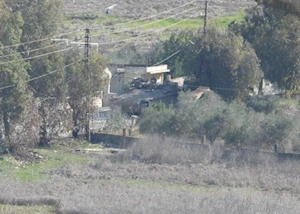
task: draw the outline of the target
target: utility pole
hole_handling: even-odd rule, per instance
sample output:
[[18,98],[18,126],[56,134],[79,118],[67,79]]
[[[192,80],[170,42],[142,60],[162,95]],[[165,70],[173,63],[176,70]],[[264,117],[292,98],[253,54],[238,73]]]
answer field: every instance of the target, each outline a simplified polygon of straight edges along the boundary
[[[89,73],[88,75],[88,81],[89,89],[87,94],[86,95],[86,107],[85,124],[85,132],[86,138],[89,142],[91,140],[90,125],[90,93],[90,82],[91,78]],[[91,36],[90,31],[89,29],[85,29],[85,43],[84,54],[85,62],[88,63],[89,63],[90,50],[91,46],[90,47],[91,40]],[[88,72],[90,72],[89,70]]]
[[91,49],[90,45],[91,41],[91,36],[90,31],[89,29],[85,29],[85,35],[84,39],[85,37],[85,41],[84,56],[86,61],[88,61],[88,60],[90,53],[90,47]]
[[207,30],[207,23],[208,9],[208,1],[205,1],[205,10],[204,21],[203,34],[205,37]]

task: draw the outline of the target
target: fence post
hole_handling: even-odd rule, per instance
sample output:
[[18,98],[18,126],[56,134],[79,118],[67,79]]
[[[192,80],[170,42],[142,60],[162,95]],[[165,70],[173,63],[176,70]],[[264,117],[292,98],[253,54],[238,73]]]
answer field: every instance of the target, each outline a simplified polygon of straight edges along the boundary
[[126,142],[126,130],[127,132],[126,128],[123,128],[123,138],[121,148],[125,148]]
[[274,151],[277,155],[278,151],[278,147],[276,143],[274,146]]
[[162,134],[162,141],[165,141],[166,133],[164,131]]
[[202,144],[206,144],[206,135],[201,136],[203,137],[202,140]]

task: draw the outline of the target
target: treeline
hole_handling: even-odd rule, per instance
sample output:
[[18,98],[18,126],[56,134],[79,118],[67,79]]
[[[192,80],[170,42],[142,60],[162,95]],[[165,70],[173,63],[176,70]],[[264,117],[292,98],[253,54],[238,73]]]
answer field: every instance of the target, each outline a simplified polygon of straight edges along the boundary
[[[267,0],[265,1],[259,1],[259,5],[247,11],[244,22],[232,22],[227,29],[213,28],[209,28],[206,35],[199,35],[192,32],[185,32],[176,35],[172,35],[170,39],[160,44],[156,48],[156,53],[152,57],[152,62],[156,62],[162,59],[167,59],[164,63],[168,64],[170,68],[173,76],[188,76],[192,85],[199,85],[211,87],[227,100],[240,99],[244,99],[249,92],[249,87],[258,86],[261,79],[263,77],[278,85],[279,88],[291,92],[299,91],[300,81],[300,32],[299,3],[295,1],[276,1]],[[167,58],[178,51],[180,52],[168,59]]]
[[140,131],[147,134],[152,133],[178,138],[187,139],[200,142],[206,137],[206,143],[224,142],[226,146],[240,146],[273,151],[275,143],[281,152],[294,152],[298,153],[300,148],[299,139],[299,126],[300,121],[299,114],[300,112],[298,108],[283,104],[279,97],[275,96],[257,96],[251,97],[245,102],[226,102],[218,95],[213,92],[206,92],[202,98],[198,100],[195,99],[191,92],[183,92],[179,95],[178,102],[173,106],[168,107],[163,104],[154,104],[152,107],[145,109],[142,115],[140,125]]
[[[227,29],[209,28],[206,35],[197,35],[192,32],[185,32],[178,35],[174,35],[167,41],[157,47],[157,55],[153,57],[153,62],[165,57],[173,76],[187,76],[192,91],[199,85],[209,87],[221,97],[214,94],[207,95],[196,102],[191,94],[182,94],[179,98],[178,104],[167,108],[163,106],[159,108],[155,105],[144,112],[141,122],[141,131],[148,133],[164,133],[171,136],[183,136],[200,139],[204,134],[211,143],[220,138],[228,145],[239,145],[260,147],[266,149],[272,149],[275,143],[280,145],[282,150],[298,151],[299,145],[299,118],[298,99],[291,105],[285,105],[286,100],[281,100],[276,96],[261,96],[249,97],[249,87],[259,87],[260,80],[265,77],[284,91],[286,96],[299,92],[300,86],[300,30],[299,5],[298,1],[258,1],[259,5],[246,12],[246,16],[244,22],[232,22]],[[173,53],[178,53],[169,58]]]
[[0,124],[0,152],[15,152],[36,144],[47,145],[51,139],[59,134],[68,132],[75,127],[83,127],[87,122],[87,115],[92,97],[99,95],[105,80],[106,59],[96,53],[91,54],[89,60],[83,60],[82,51],[74,48],[65,47],[63,52],[57,45],[53,45],[50,39],[55,35],[59,27],[63,22],[63,16],[61,12],[61,0],[56,0],[0,0]]

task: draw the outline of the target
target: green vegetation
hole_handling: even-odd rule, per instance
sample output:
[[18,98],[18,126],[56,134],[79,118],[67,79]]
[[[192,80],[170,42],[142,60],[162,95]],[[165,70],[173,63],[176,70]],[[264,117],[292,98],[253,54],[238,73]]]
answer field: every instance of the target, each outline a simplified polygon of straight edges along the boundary
[[[98,17],[99,16],[91,17],[90,19],[83,14],[81,16],[79,13],[78,17],[73,18],[70,16],[66,16],[65,19],[70,25],[78,25],[78,20],[80,20],[83,24],[87,25],[92,24],[100,24],[108,27],[112,25],[116,24],[121,27],[130,28],[134,29],[134,28],[147,30],[152,29],[158,29],[165,28],[169,26],[175,24],[169,29],[197,29],[203,26],[203,18],[191,18],[181,22],[181,19],[176,19],[172,18],[160,21],[158,20],[144,20],[131,22],[127,20],[120,17],[116,17],[111,15]],[[232,15],[228,15],[212,18],[210,19],[208,23],[209,26],[216,26],[227,27],[233,21],[243,21],[245,17],[245,11],[239,11]],[[123,23],[125,24],[118,24]]]
[[300,23],[299,14],[294,14],[294,8],[290,4],[285,1],[280,1],[271,3],[266,0],[263,7],[256,7],[249,11],[246,15],[245,21],[240,23],[233,24],[230,28],[235,33],[240,34],[250,43],[251,43],[258,57],[261,61],[261,65],[264,72],[264,76],[268,79],[277,84],[280,88],[288,90],[292,92],[299,90],[300,77],[299,74],[299,47],[300,43],[299,41]]
[[[40,213],[100,213],[161,213],[225,213],[240,214],[265,213],[294,214],[300,211],[299,163],[291,160],[283,160],[273,151],[276,144],[279,152],[299,153],[299,134],[300,116],[299,101],[293,98],[300,87],[299,63],[300,31],[299,14],[295,8],[281,1],[261,0],[264,4],[245,13],[240,11],[235,15],[209,20],[206,36],[197,34],[195,30],[202,26],[202,19],[193,19],[182,22],[172,28],[171,33],[182,29],[181,33],[163,36],[169,39],[148,50],[153,63],[177,53],[166,60],[173,76],[187,76],[187,91],[179,93],[178,102],[170,106],[161,103],[153,105],[143,111],[138,126],[143,136],[128,149],[108,149],[82,141],[71,139],[55,140],[59,134],[68,134],[73,130],[74,137],[81,133],[89,133],[89,115],[92,111],[90,98],[98,97],[106,84],[107,76],[104,71],[108,60],[93,51],[87,60],[83,60],[79,49],[62,53],[56,45],[44,50],[52,41],[43,39],[53,36],[64,19],[71,25],[86,23],[109,25],[119,22],[121,18],[112,16],[90,17],[82,16],[72,19],[61,14],[61,1],[36,0],[12,1],[0,0],[0,203],[0,212],[11,214]],[[263,76],[285,90],[284,98],[273,95],[263,95],[249,96],[249,89],[257,86]],[[106,132],[119,133],[126,124],[126,117],[119,108],[114,108],[107,121]],[[119,58],[124,58],[133,63],[143,63],[146,56],[138,54],[138,47],[126,46],[117,50]],[[148,24],[142,30],[161,29],[181,20],[172,19],[157,23],[146,21],[125,25],[126,29]],[[200,84],[212,89],[197,100],[189,90],[197,88]],[[122,34],[114,34],[109,37],[122,38]],[[267,150],[262,154],[257,149]],[[275,2],[275,7],[269,2]]]
[[[260,97],[256,96],[247,98],[246,104],[241,102],[234,102],[228,103],[224,101],[217,95],[212,92],[205,93],[202,98],[196,102],[191,92],[179,94],[178,102],[175,106],[161,109],[155,106],[145,109],[141,116],[140,131],[147,134],[160,134],[176,138],[185,137],[189,139],[202,139],[205,135],[207,140],[212,144],[216,141],[223,140],[226,146],[243,146],[249,148],[268,150],[273,151],[274,145],[277,144],[280,151],[289,152],[297,152],[299,147],[297,126],[299,126],[299,108],[291,109],[291,105],[287,105],[287,101],[282,103],[279,98],[271,96]],[[296,115],[290,118],[289,114]]]
[[[71,149],[65,149],[64,141],[57,142],[48,149],[37,150],[47,158],[51,158],[54,164],[46,167],[44,172],[47,176],[40,180],[26,180],[14,179],[6,173],[1,173],[0,180],[0,211],[11,214],[44,213],[97,213],[100,209],[106,213],[118,213],[123,210],[134,212],[141,210],[148,213],[168,213],[175,209],[183,214],[189,206],[189,213],[220,213],[224,212],[238,214],[247,206],[251,213],[268,213],[293,214],[299,210],[299,203],[297,196],[300,192],[297,175],[300,165],[296,162],[281,162],[268,155],[233,153],[228,155],[224,158],[224,147],[220,144],[200,150],[194,148],[198,145],[189,140],[191,147],[182,144],[183,138],[162,138],[154,135],[145,136],[139,143],[135,144],[126,151],[121,151],[114,155],[107,153],[98,153],[94,155],[86,153],[75,154]],[[80,143],[73,148],[87,148],[96,146]],[[69,164],[55,164],[63,160]],[[73,146],[78,142],[72,142]],[[42,165],[45,160],[41,160]],[[9,162],[13,162],[12,158]]]
[[169,29],[184,29],[186,28],[197,29],[204,24],[202,19],[189,19],[185,21],[180,22],[180,20],[174,19],[166,19],[168,20],[158,21],[154,21],[156,20],[151,21],[145,20],[126,24],[126,27],[131,28],[137,28],[141,26],[141,28],[146,30],[151,29],[156,29],[165,28],[169,26],[175,24]]
[[27,206],[9,205],[1,205],[0,203],[0,211],[1,213],[26,214],[54,214],[55,212],[55,208],[51,206],[45,206],[47,205],[39,206]]
[[107,63],[104,57],[92,52],[89,61],[83,61],[78,49],[68,52],[60,50],[58,46],[52,44],[50,39],[58,29],[59,24],[63,19],[60,8],[61,0],[49,1],[26,0],[21,2],[15,1],[8,2],[0,0],[0,9],[0,29],[0,54],[4,57],[0,57],[0,116],[0,153],[26,153],[28,147],[32,147],[36,145],[47,146],[50,140],[56,137],[60,133],[67,133],[74,128],[79,129],[88,129],[87,116],[91,103],[91,99],[83,99],[98,96],[106,80],[104,72]]
[[119,22],[122,22],[122,18],[121,20],[120,17],[118,17],[110,15],[109,16],[105,15],[98,17],[100,16],[88,16],[85,14],[78,14],[75,16],[68,15],[64,16],[64,23],[69,27],[80,25],[88,25],[99,24],[107,26],[112,25]]
[[[33,151],[43,158],[33,163],[27,163],[21,164],[17,161],[11,157],[5,156],[0,162],[0,167],[1,173],[5,174],[9,177],[18,180],[26,181],[35,182],[46,179],[49,177],[46,172],[51,169],[53,169],[69,165],[79,165],[86,164],[94,159],[86,157],[88,156],[83,156],[81,152],[76,153],[75,150],[74,145],[70,148],[66,145],[67,148],[62,147],[58,148],[60,151],[53,148],[51,149],[36,149]],[[87,144],[88,146],[77,147],[78,150],[89,149],[95,149],[100,147],[98,146],[94,146]]]
[[241,10],[243,11],[239,11],[234,15],[229,15],[217,17],[210,20],[208,20],[208,26],[211,27],[222,27],[226,28],[233,22],[241,22],[245,20],[245,15],[246,15],[245,11]]
[[[188,77],[190,90],[200,85],[208,87],[221,96],[222,112],[197,112],[204,115],[201,121],[193,121],[197,116],[192,113],[187,115],[176,108],[163,108],[159,106],[153,106],[150,113],[160,111],[164,113],[163,117],[159,117],[158,127],[152,122],[156,119],[146,117],[141,130],[146,131],[165,131],[171,135],[170,126],[178,134],[196,137],[205,133],[212,142],[219,137],[225,140],[228,145],[244,144],[249,145],[260,143],[264,146],[280,142],[294,148],[296,134],[292,128],[296,125],[286,118],[287,113],[297,114],[297,102],[290,103],[288,111],[279,108],[276,101],[262,97],[258,97],[248,101],[249,89],[258,87],[262,77],[266,77],[286,91],[286,98],[299,89],[299,17],[287,6],[288,15],[281,9],[266,3],[246,12],[240,11],[235,15],[227,16],[210,20],[206,36],[194,32],[202,24],[200,19],[191,19],[180,23],[177,28],[193,29],[189,31],[185,30],[177,34],[172,34],[168,40],[157,44],[149,50],[147,62],[154,64],[162,59],[168,59],[163,62],[168,64],[173,77],[182,76]],[[58,10],[61,5],[61,1],[24,1],[21,5],[17,2],[8,2],[1,0],[1,45],[10,47],[0,49],[3,55],[10,55],[0,59],[1,114],[0,125],[1,134],[0,142],[2,154],[10,152],[17,154],[36,145],[45,146],[60,133],[70,133],[72,129],[75,137],[83,129],[87,135],[89,129],[88,116],[91,110],[91,97],[98,97],[106,84],[107,76],[104,71],[108,60],[94,52],[89,55],[89,60],[83,60],[78,49],[61,54],[58,47],[53,46],[48,49],[43,48],[50,45],[50,41],[41,39],[53,36],[64,16]],[[116,50],[117,58],[127,59],[127,63],[145,63],[146,57],[138,52],[138,47],[125,46]],[[124,25],[133,28],[144,24],[146,30],[154,27],[160,29],[175,23],[175,18],[161,22],[151,21],[142,21]],[[98,23],[105,23],[119,21],[120,17],[111,16],[89,17],[79,14],[83,21]],[[251,132],[252,127],[244,121],[234,118],[238,111],[250,120],[252,116],[256,118],[259,113],[267,115],[264,122],[258,119],[253,121],[258,128]],[[123,122],[117,117],[112,117],[108,130],[116,133]],[[179,124],[179,114],[191,126],[187,130]],[[196,112],[201,105],[191,105],[186,108]],[[280,137],[273,133],[280,130],[284,133]],[[114,38],[122,38],[120,34],[113,34]],[[33,57],[29,62],[24,62],[27,57]],[[30,52],[33,49],[38,49],[37,53]],[[272,118],[268,117],[271,113],[276,116]],[[143,127],[144,123],[153,127]],[[17,48],[13,45],[23,43]],[[268,129],[262,130],[263,125]],[[49,51],[56,52],[49,55]],[[292,135],[288,130],[293,130]]]

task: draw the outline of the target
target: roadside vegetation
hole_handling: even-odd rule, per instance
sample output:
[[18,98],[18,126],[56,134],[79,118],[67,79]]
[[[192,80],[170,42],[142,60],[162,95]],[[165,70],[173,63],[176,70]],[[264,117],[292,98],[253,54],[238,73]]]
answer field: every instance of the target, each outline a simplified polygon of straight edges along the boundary
[[[149,40],[150,45],[142,40],[146,55],[141,54],[138,46],[115,47],[118,55],[115,59],[109,54],[105,57],[95,52],[89,53],[89,59],[83,59],[80,49],[64,51],[48,39],[60,31],[59,25],[67,20],[67,26],[75,23],[61,13],[61,1],[34,0],[10,1],[0,0],[0,183],[0,212],[11,214],[39,213],[76,214],[121,213],[223,213],[242,214],[265,213],[291,214],[298,213],[300,209],[299,197],[300,193],[299,160],[283,159],[273,153],[276,144],[278,152],[300,154],[299,133],[299,86],[300,82],[299,67],[300,42],[299,3],[291,1],[260,0],[261,5],[244,12],[211,20],[205,36],[197,30],[198,20],[183,22],[154,44]],[[177,102],[169,106],[160,103],[151,106],[143,111],[138,124],[141,138],[127,149],[114,149],[88,143],[89,114],[93,112],[90,98],[99,96],[106,85],[107,77],[104,70],[109,62],[118,62],[117,59],[127,59],[122,63],[147,63],[154,64],[163,60],[170,67],[172,77],[187,76],[187,84],[179,94]],[[126,122],[126,116],[116,108],[107,122],[106,132],[118,134]],[[280,95],[260,93],[249,97],[249,88],[259,87],[262,78],[270,80],[275,86]],[[122,16],[112,16],[104,18],[98,17],[79,21],[79,25],[89,23],[112,25]],[[191,91],[204,85],[212,90],[196,100]],[[159,29],[172,24],[175,19],[151,27]],[[125,35],[135,41],[139,34],[131,32]],[[64,38],[78,36],[77,30]],[[69,137],[71,132],[76,139]],[[119,34],[111,40],[123,35]]]
[[[120,212],[131,213],[164,213],[168,212],[183,213],[200,213],[237,213],[295,213],[299,208],[299,190],[298,162],[290,161],[279,161],[273,156],[263,155],[259,153],[244,155],[237,151],[224,156],[224,147],[220,144],[216,144],[199,153],[198,149],[184,145],[180,139],[167,138],[163,139],[159,136],[152,135],[137,143],[127,150],[121,150],[116,153],[111,153],[109,149],[89,150],[84,150],[88,144],[84,144],[77,140],[77,147],[63,145],[59,142],[52,145],[58,153],[37,151],[44,159],[34,165],[26,163],[23,167],[43,175],[43,179],[37,180],[33,177],[23,180],[11,172],[19,170],[11,166],[10,172],[1,173],[0,194],[1,209],[9,213],[16,213],[21,209],[24,213],[36,210],[47,213],[100,213],[113,213]],[[84,157],[84,161],[70,162],[69,156],[76,159]],[[52,167],[45,167],[44,162],[53,162]],[[57,159],[61,159],[60,164],[57,164]]]
[[248,148],[273,151],[276,144],[280,152],[286,152],[299,153],[299,133],[298,129],[299,125],[299,113],[298,100],[296,106],[291,106],[289,99],[280,98],[279,96],[258,96],[250,97],[244,102],[226,102],[219,96],[213,92],[207,92],[197,101],[191,92],[181,92],[175,105],[159,109],[154,106],[146,109],[142,114],[140,124],[140,131],[149,134],[153,133],[174,137],[185,137],[191,140],[197,139],[200,143],[205,135],[206,143],[212,144],[222,139],[227,147],[236,146],[240,146]]

